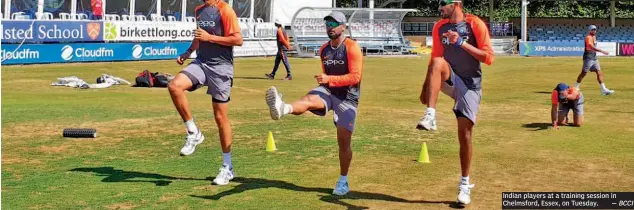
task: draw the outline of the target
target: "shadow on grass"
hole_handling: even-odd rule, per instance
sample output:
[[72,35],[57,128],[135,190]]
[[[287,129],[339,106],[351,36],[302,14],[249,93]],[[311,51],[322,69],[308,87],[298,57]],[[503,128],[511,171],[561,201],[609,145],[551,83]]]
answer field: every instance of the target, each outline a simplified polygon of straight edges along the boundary
[[352,199],[375,200],[406,203],[417,203],[440,204],[446,204],[454,208],[462,208],[456,202],[446,201],[409,200],[388,195],[375,193],[361,192],[351,191],[344,196],[340,196],[332,195],[332,189],[328,188],[304,187],[283,181],[254,178],[247,178],[237,177],[232,180],[233,182],[241,183],[233,188],[233,189],[209,196],[203,196],[191,195],[192,197],[215,200],[219,200],[223,197],[241,193],[249,190],[253,190],[269,188],[275,188],[295,191],[298,192],[314,192],[323,194],[325,195],[319,195],[321,201],[339,205],[347,207],[347,209],[368,209],[368,207],[358,206],[344,202],[343,199]]
[[526,124],[522,125],[522,127],[527,128],[535,128],[535,129],[531,131],[536,131],[545,130],[552,126],[552,124],[550,123],[528,123],[530,124]]
[[617,113],[630,114],[634,114],[634,112],[630,111],[626,111],[612,110],[606,110],[606,112]]
[[255,80],[268,80],[268,78],[264,77],[265,76],[261,77],[255,77],[243,76],[241,77],[237,76],[239,77],[234,77],[234,79],[240,79]]
[[[223,197],[241,193],[249,190],[253,190],[269,188],[275,188],[288,190],[292,190],[298,192],[310,192],[321,193],[319,200],[326,202],[343,206],[349,209],[368,209],[368,207],[358,206],[344,202],[343,199],[354,200],[375,200],[395,202],[410,203],[445,204],[453,208],[463,208],[458,203],[450,201],[436,201],[414,200],[409,200],[388,195],[375,193],[361,192],[352,191],[344,196],[340,196],[332,195],[332,189],[328,188],[324,188],[304,187],[283,181],[254,178],[249,178],[235,177],[232,182],[240,183],[232,189],[227,191],[222,192],[215,195],[207,196],[190,195],[191,197],[215,200],[219,200]],[[143,182],[152,183],[158,186],[167,186],[174,180],[192,180],[203,181],[208,180],[210,181],[214,178],[210,177],[203,179],[175,177],[152,173],[147,173],[131,171],[117,170],[112,167],[96,167],[92,168],[76,168],[69,171],[76,172],[89,172],[94,173],[98,176],[104,176],[102,182],[112,183],[123,182],[134,183]]]
[[[132,171],[116,170],[112,167],[96,167],[94,168],[76,168],[69,171],[78,172],[89,172],[96,173],[97,176],[104,176],[106,177],[100,181],[105,182],[143,182],[152,183],[158,186],[166,186],[170,184],[174,180],[196,180],[203,181],[208,179],[185,178],[168,176],[158,174],[138,172]],[[140,178],[151,179],[149,180],[132,180],[131,179]]]
[[544,91],[536,91],[533,93],[542,94],[552,94],[552,92]]

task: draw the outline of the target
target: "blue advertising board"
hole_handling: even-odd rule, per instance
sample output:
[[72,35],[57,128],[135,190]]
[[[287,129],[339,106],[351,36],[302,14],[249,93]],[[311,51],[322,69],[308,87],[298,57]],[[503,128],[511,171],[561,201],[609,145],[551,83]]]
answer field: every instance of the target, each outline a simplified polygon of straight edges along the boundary
[[527,56],[582,56],[584,52],[584,47],[583,42],[558,42],[536,41],[529,42],[521,42],[519,46],[520,48],[520,55]]
[[[520,55],[527,56],[582,56],[584,52],[585,47],[584,42],[580,41],[570,41],[572,42],[564,41],[559,42],[545,41],[531,41],[527,42],[520,42],[519,46],[520,50]],[[597,56],[617,56],[617,42],[597,42],[597,47],[609,53],[605,55],[597,52]]]
[[86,62],[99,61],[122,61],[145,60],[173,59],[188,49],[191,43],[189,42],[172,42],[168,43],[79,43],[57,44],[25,44],[18,48],[19,44],[2,44],[0,54],[3,60],[2,65],[19,64],[52,63]]
[[26,20],[1,20],[2,43],[23,43],[32,43],[55,42],[98,42],[103,41],[103,21],[56,21],[42,20],[38,21]]

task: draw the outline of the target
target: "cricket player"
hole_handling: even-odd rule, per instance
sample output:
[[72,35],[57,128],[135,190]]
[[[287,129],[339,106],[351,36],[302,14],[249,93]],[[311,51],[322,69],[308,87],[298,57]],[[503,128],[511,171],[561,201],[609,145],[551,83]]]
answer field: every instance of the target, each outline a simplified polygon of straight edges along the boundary
[[279,20],[275,20],[275,25],[277,28],[277,42],[278,50],[275,61],[274,67],[271,73],[264,75],[269,79],[274,79],[279,66],[281,61],[282,61],[287,72],[287,77],[286,75],[285,80],[292,80],[290,65],[288,60],[287,51],[291,49],[288,36]]
[[582,70],[576,81],[576,88],[579,90],[580,84],[587,73],[589,71],[595,72],[597,75],[597,79],[602,91],[602,96],[611,95],[615,91],[607,89],[603,81],[603,73],[600,66],[597,56],[597,51],[605,55],[609,55],[609,53],[601,49],[597,48],[596,42],[596,38],[597,28],[595,25],[589,25],[589,32],[585,39],[585,48],[583,56],[583,65]]
[[340,12],[333,12],[324,18],[328,36],[330,40],[321,47],[319,54],[322,64],[323,73],[315,76],[316,81],[319,85],[298,101],[288,104],[284,103],[275,87],[271,87],[266,94],[266,101],[269,107],[272,119],[278,120],[283,116],[289,114],[300,115],[308,111],[324,117],[329,110],[334,110],[334,123],[337,129],[337,136],[339,148],[340,176],[333,191],[334,195],[344,195],[349,192],[348,171],[352,159],[351,140],[354,129],[360,93],[360,84],[362,75],[363,61],[361,50],[357,43],[343,35],[346,29],[346,16]]
[[551,115],[552,125],[554,129],[558,129],[558,125],[567,125],[567,117],[570,110],[573,110],[573,125],[580,127],[583,123],[583,114],[584,98],[582,93],[578,89],[574,87],[570,87],[564,83],[559,83],[552,92],[551,98],[552,102]]
[[458,137],[460,145],[460,155],[462,174],[457,200],[459,204],[467,205],[471,202],[471,189],[475,186],[469,183],[469,174],[472,152],[472,130],[475,123],[482,95],[481,85],[482,81],[481,62],[491,65],[494,59],[488,29],[484,22],[476,16],[464,13],[462,1],[458,0],[440,0],[439,9],[442,19],[435,24],[432,33],[433,43],[432,54],[423,88],[419,100],[428,107],[424,116],[417,125],[417,129],[432,130],[437,130],[436,117],[436,105],[439,92],[441,91],[455,100],[453,108],[458,124]]
[[241,46],[243,41],[235,12],[228,4],[221,0],[205,0],[203,5],[199,6],[195,9],[195,15],[197,26],[194,39],[189,49],[177,58],[177,63],[181,66],[194,50],[198,57],[179,73],[170,83],[168,88],[175,107],[185,123],[187,132],[184,145],[179,153],[184,156],[192,154],[198,145],[203,142],[204,136],[195,123],[184,90],[193,91],[203,86],[207,86],[207,94],[211,95],[212,105],[216,123],[218,127],[223,156],[223,162],[219,173],[212,182],[219,185],[226,185],[234,176],[231,160],[231,146],[232,140],[230,123],[227,115],[234,72],[233,51],[233,46]]

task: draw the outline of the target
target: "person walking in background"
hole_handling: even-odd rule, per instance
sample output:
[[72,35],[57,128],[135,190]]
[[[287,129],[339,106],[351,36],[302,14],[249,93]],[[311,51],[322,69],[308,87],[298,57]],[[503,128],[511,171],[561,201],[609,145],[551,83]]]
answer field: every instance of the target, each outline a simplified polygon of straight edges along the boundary
[[600,64],[597,58],[597,51],[605,55],[610,55],[607,51],[597,48],[596,40],[597,28],[595,25],[589,25],[589,32],[585,39],[585,48],[583,56],[583,65],[582,70],[577,79],[575,86],[578,89],[580,89],[580,85],[583,79],[586,75],[588,71],[595,72],[597,75],[597,80],[601,88],[602,94],[604,96],[613,94],[615,90],[611,90],[606,87],[603,79],[604,77],[603,71],[601,69]]
[[275,61],[274,67],[271,73],[264,75],[269,79],[274,79],[280,63],[282,60],[287,72],[286,80],[292,80],[290,65],[288,61],[287,51],[291,49],[288,36],[279,20],[275,20],[275,25],[277,28],[277,42],[278,50]]

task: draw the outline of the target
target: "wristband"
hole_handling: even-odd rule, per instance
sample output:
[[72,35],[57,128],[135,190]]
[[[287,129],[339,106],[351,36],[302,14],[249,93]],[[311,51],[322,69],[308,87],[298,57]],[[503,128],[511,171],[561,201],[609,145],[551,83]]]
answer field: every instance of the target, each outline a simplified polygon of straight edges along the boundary
[[454,44],[458,47],[461,47],[463,45],[464,41],[462,37],[459,37],[456,43]]

